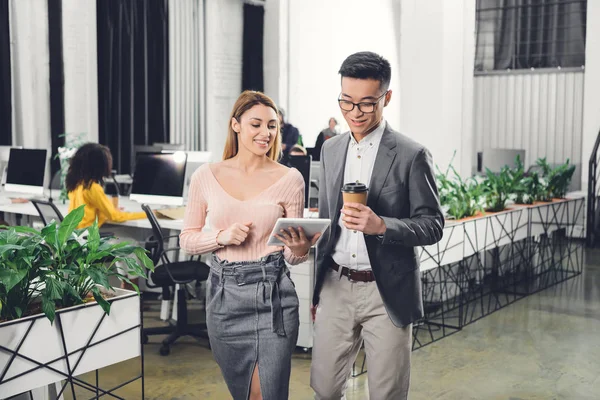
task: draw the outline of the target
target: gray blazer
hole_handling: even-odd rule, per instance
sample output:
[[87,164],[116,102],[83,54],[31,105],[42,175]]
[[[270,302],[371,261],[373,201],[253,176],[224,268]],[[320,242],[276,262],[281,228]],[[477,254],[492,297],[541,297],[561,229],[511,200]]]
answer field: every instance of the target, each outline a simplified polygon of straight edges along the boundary
[[[368,193],[367,205],[384,220],[387,229],[383,238],[364,234],[371,265],[378,288],[390,318],[396,326],[406,326],[423,316],[422,294],[419,267],[419,258],[415,247],[434,244],[443,237],[444,218],[440,206],[433,169],[431,153],[421,145],[386,125],[377,154]],[[314,305],[318,304],[320,293],[326,273],[332,262],[331,255],[340,234],[338,224],[343,204],[341,193],[350,134],[346,133],[330,139],[324,143],[321,154],[321,166],[319,198],[319,217],[332,219],[331,225],[317,245],[316,270],[316,281],[313,300]]]

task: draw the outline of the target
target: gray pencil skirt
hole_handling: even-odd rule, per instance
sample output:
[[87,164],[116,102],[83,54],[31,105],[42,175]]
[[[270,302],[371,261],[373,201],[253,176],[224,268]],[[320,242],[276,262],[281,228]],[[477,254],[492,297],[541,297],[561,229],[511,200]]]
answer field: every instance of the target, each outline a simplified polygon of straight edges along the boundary
[[282,253],[273,253],[255,261],[229,262],[214,255],[211,264],[211,271],[207,285],[207,326],[213,355],[221,370],[230,392],[234,400],[244,400],[248,398],[252,374],[258,364],[261,391],[264,400],[280,400],[288,398],[291,367],[291,358],[297,342],[299,323],[299,301],[293,284],[289,277]]

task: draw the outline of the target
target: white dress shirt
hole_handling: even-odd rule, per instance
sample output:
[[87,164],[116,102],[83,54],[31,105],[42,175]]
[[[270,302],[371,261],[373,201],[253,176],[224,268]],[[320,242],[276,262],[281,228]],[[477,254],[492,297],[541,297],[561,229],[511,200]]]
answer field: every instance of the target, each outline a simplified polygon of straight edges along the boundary
[[[344,172],[344,180],[343,184],[353,182],[361,182],[369,187],[376,157],[386,124],[383,119],[377,128],[358,143],[352,135],[348,149]],[[370,270],[371,268],[363,233],[352,230],[348,230],[344,225],[342,219],[343,213],[338,222],[341,232],[333,253],[332,258],[338,265],[357,270]]]

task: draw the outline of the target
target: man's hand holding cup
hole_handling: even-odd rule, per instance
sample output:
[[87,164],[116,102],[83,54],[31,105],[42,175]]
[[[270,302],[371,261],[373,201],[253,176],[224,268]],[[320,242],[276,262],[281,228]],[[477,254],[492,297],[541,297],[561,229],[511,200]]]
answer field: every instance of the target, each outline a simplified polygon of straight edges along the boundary
[[342,193],[344,205],[341,211],[343,217],[341,217],[345,227],[350,230],[370,235],[381,235],[385,233],[386,227],[384,221],[371,210],[367,205],[367,200],[368,188],[363,184],[358,182],[345,184],[342,189]]

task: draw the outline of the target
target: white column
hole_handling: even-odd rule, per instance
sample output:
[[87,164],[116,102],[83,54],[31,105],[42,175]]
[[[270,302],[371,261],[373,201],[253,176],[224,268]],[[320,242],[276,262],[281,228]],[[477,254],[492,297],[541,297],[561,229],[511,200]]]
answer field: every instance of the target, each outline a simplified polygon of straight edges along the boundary
[[214,160],[220,160],[226,139],[229,115],[233,106],[241,91],[242,82],[243,2],[236,0],[205,0],[206,12],[205,16],[206,28],[206,72],[207,76],[206,93],[207,143],[207,151],[212,151]]
[[287,77],[289,81],[288,104],[286,109],[288,121],[300,129],[305,144],[309,147],[313,146],[319,132],[327,126],[330,117],[335,117],[340,123],[342,131],[346,131],[348,127],[343,120],[337,101],[340,91],[340,78],[338,71],[345,58],[355,52],[369,50],[380,54],[392,64],[392,79],[390,87],[393,92],[392,101],[384,113],[385,118],[396,130],[400,129],[401,72],[399,68],[399,27],[400,21],[399,8],[400,0],[382,0],[376,1],[354,0],[289,0],[289,21],[281,21],[283,29],[289,29],[289,68]]
[[582,190],[587,190],[588,178],[588,164],[591,153],[600,129],[600,89],[600,49],[600,24],[597,23],[600,19],[600,1],[587,1],[586,45],[585,76],[583,110],[583,124],[582,151]]
[[432,153],[435,162],[443,171],[449,163],[455,150],[456,154],[453,165],[462,176],[469,176],[472,171],[474,146],[472,122],[473,104],[473,89],[475,6],[475,0],[432,0],[425,2],[417,0],[402,0],[400,30],[400,93],[401,99],[400,116],[400,131],[424,144]]

